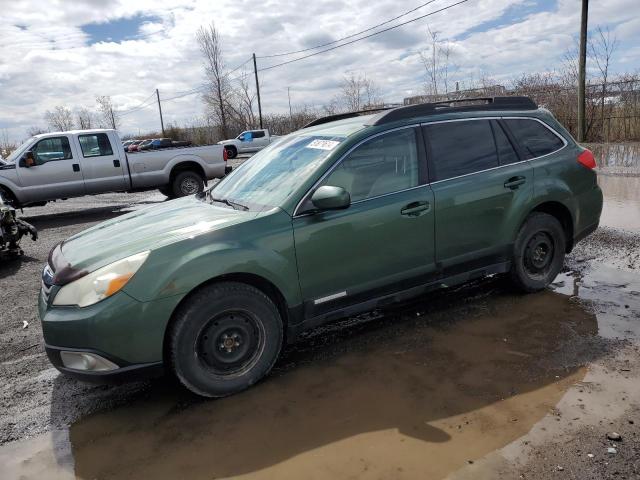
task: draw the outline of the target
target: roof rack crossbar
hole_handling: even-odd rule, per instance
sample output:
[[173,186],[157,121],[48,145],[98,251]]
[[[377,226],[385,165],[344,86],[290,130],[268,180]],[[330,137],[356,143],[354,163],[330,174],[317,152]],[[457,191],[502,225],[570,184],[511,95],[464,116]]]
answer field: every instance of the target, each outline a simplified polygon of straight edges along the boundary
[[[531,98],[523,96],[503,97],[478,97],[447,100],[436,102],[411,105],[400,107],[394,109],[380,114],[376,116],[370,125],[375,126],[384,124],[403,119],[449,112],[515,110],[535,110],[539,107]],[[468,102],[485,102],[480,104],[462,105],[456,105]]]
[[344,113],[335,114],[324,117],[319,118],[305,125],[303,128],[306,128],[319,125],[330,122],[354,117],[371,113],[393,109],[398,107],[381,107],[379,108],[374,108]]

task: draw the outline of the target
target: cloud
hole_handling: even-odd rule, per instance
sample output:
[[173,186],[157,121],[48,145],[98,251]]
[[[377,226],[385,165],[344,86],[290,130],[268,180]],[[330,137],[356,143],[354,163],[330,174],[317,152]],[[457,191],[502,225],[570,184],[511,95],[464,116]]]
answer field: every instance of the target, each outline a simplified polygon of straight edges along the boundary
[[[252,57],[307,48],[341,38],[384,21],[422,3],[418,0],[409,5],[395,1],[336,0],[315,2],[266,0],[258,9],[249,0],[141,0],[134,2],[122,0],[55,2],[24,0],[11,2],[2,0],[3,21],[0,27],[0,128],[6,128],[11,138],[21,140],[31,125],[45,126],[44,113],[58,105],[95,108],[95,95],[111,95],[119,112],[137,107],[158,89],[162,98],[169,98],[203,84],[202,60],[194,36],[199,26],[214,21],[222,34],[226,64],[232,68]],[[494,77],[505,81],[523,72],[548,71],[558,65],[565,50],[571,46],[579,27],[579,12],[575,0],[559,0],[549,7],[523,0],[473,0],[385,34],[291,64],[260,72],[263,112],[288,111],[287,90],[290,86],[293,105],[322,105],[335,95],[344,76],[351,72],[364,73],[377,83],[386,101],[401,101],[407,92],[420,93],[425,73],[417,52],[427,48],[427,24],[452,46],[453,75],[462,78],[484,71]],[[640,56],[637,0],[610,0],[591,3],[591,25],[608,24],[621,40],[618,57],[614,58],[613,71],[637,71]],[[166,122],[188,122],[204,114],[202,98],[196,94],[162,103]],[[122,117],[123,134],[158,128],[157,106],[151,105]],[[132,23],[133,34],[111,40],[86,34],[86,25],[108,26],[124,21]],[[405,20],[436,10],[455,1],[439,0],[400,19]],[[259,69],[304,55],[258,60]],[[252,75],[251,61],[244,68]]]

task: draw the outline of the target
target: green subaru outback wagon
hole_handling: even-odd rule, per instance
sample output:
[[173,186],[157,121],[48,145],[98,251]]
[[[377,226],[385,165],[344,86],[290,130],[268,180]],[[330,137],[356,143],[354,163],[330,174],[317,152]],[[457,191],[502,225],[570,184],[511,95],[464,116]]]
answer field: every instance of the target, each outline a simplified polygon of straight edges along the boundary
[[551,114],[526,97],[496,97],[438,104],[421,104],[371,112],[357,112],[320,119],[268,146],[206,192],[124,215],[81,232],[53,248],[43,273],[39,307],[48,357],[61,372],[81,378],[129,378],[169,371],[192,392],[205,396],[224,396],[247,388],[269,373],[285,343],[293,341],[300,332],[325,322],[491,274],[506,274],[521,291],[532,292],[545,288],[561,270],[565,253],[598,226],[603,200],[596,179],[592,152],[581,148]]

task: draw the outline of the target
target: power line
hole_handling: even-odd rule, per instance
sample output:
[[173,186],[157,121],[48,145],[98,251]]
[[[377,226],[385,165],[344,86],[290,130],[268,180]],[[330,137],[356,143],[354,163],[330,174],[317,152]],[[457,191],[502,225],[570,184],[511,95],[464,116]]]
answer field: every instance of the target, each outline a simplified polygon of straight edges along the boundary
[[257,56],[258,59],[286,56],[313,50],[334,44],[362,34],[392,22],[430,4],[435,2],[437,0],[431,0],[420,5],[397,16],[378,24],[361,31],[341,38],[333,41],[300,50],[281,53],[262,56]]
[[138,105],[129,109],[125,110],[121,112],[117,112],[117,116],[124,116],[139,110],[146,107],[147,102],[152,99],[152,98],[155,94],[155,92],[154,92],[142,102]]
[[287,61],[259,69],[258,71],[265,71],[302,60],[310,57],[343,47],[377,35],[411,23],[435,14],[449,9],[461,4],[468,2],[470,0],[462,0],[424,15],[415,18],[373,33],[357,39],[329,48]]

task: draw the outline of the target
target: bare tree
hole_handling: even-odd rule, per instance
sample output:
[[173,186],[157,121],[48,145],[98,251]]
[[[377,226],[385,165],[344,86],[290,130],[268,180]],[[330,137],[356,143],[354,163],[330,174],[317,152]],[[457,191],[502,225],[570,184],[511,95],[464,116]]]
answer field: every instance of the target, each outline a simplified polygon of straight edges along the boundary
[[601,89],[601,140],[605,141],[605,102],[607,94],[609,71],[611,59],[618,45],[618,40],[614,33],[613,36],[607,26],[604,30],[598,25],[595,38],[591,37],[589,44],[589,49],[592,59],[595,63],[600,73]]
[[237,80],[237,86],[230,90],[226,104],[226,110],[231,118],[229,123],[232,124],[235,129],[240,130],[254,128],[257,124],[254,106],[256,102],[257,96],[250,87],[249,75],[246,71],[242,71]]
[[63,106],[57,106],[52,110],[46,111],[45,115],[45,119],[51,128],[60,131],[64,131],[73,129],[73,118],[71,110]]
[[94,127],[95,121],[95,114],[91,111],[85,107],[80,107],[82,108],[77,109],[75,113],[77,122],[78,128],[83,129],[90,129]]
[[16,142],[9,140],[9,135],[7,130],[3,128],[0,138],[0,157],[6,157],[17,148]]
[[452,67],[450,61],[452,54],[452,50],[449,42],[444,42],[438,38],[439,32],[433,31],[428,26],[427,31],[431,48],[425,51],[419,53],[426,73],[425,94],[436,96],[440,94],[445,94],[449,92],[449,74]]
[[229,102],[230,90],[229,83],[224,71],[225,67],[220,36],[213,22],[207,27],[201,26],[196,34],[196,38],[203,56],[204,56],[204,65],[207,77],[208,85],[208,91],[204,96],[205,101],[209,107],[214,118],[221,126],[222,134],[224,138],[228,137],[227,107]]
[[[345,77],[341,85],[341,92],[338,98],[333,100],[334,106],[342,106],[348,111],[358,111],[373,107],[382,102],[378,89],[374,82],[365,75],[351,73],[348,77]],[[327,108],[332,109],[331,104]]]
[[102,128],[110,128],[117,129],[119,125],[118,119],[113,112],[113,105],[112,100],[110,96],[96,96],[96,101],[101,118],[100,117],[99,123]]
[[32,126],[28,128],[27,128],[26,132],[30,137],[33,136],[48,132],[49,131],[39,126]]

